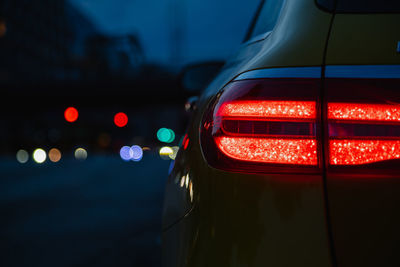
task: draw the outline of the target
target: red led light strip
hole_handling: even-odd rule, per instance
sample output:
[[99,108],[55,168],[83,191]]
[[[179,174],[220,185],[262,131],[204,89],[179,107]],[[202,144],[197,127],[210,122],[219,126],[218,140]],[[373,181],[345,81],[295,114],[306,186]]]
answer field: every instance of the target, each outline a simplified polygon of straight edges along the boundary
[[400,122],[400,105],[378,104],[369,104],[347,103],[328,103],[328,119],[347,120],[373,121],[381,121],[396,122]]
[[396,159],[400,159],[400,140],[330,140],[330,165],[356,165],[365,164],[382,161]]
[[314,139],[285,139],[234,137],[221,136],[214,138],[219,149],[227,156],[238,160],[268,163],[290,164],[305,165],[318,165],[317,156],[317,141]]
[[249,100],[247,101],[235,101],[227,103],[222,104],[218,112],[217,116],[244,117],[276,118],[310,119],[316,119],[316,101],[265,101]]
[[[333,165],[360,165],[389,160],[400,159],[400,140],[375,140],[380,137],[375,137],[374,140],[369,139],[359,140],[349,139],[329,140],[330,164]],[[344,121],[349,120],[360,122],[380,122],[393,123],[397,124],[400,120],[400,105],[380,104],[348,103],[328,103],[328,119]],[[398,138],[397,135],[391,138]]]

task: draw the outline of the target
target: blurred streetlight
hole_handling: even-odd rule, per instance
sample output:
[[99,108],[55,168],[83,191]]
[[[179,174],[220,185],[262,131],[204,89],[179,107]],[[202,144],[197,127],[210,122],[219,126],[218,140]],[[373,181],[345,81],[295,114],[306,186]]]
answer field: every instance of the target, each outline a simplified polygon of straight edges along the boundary
[[71,123],[76,121],[78,119],[79,113],[77,109],[73,107],[69,107],[65,110],[64,114],[64,118],[65,116],[66,121],[71,122]]
[[114,117],[114,122],[117,127],[123,127],[127,125],[128,121],[128,117],[125,113],[121,112],[117,113]]
[[5,21],[2,19],[0,19],[0,38],[5,36],[5,35],[7,31],[7,27]]
[[74,155],[76,159],[82,161],[86,160],[87,156],[87,151],[85,149],[81,148],[77,148],[75,151]]
[[131,160],[134,161],[140,161],[143,157],[143,151],[141,147],[137,145],[135,145],[131,147],[132,152],[132,156]]
[[33,158],[35,162],[40,164],[44,162],[45,162],[46,158],[47,158],[46,153],[43,149],[39,148],[35,150],[34,150],[33,154]]
[[56,162],[60,161],[61,157],[61,151],[56,148],[52,148],[49,152],[48,154],[50,161],[55,162]]
[[172,148],[168,146],[163,146],[165,147],[160,148],[159,153],[160,157],[165,160],[166,160],[170,159],[170,155],[174,153],[173,149]]
[[173,130],[166,128],[160,128],[157,132],[157,137],[159,141],[166,143],[170,143],[174,141],[175,139],[175,134]]
[[22,149],[18,150],[18,151],[16,155],[17,161],[20,163],[26,163],[29,159],[29,155],[27,151],[25,150]]

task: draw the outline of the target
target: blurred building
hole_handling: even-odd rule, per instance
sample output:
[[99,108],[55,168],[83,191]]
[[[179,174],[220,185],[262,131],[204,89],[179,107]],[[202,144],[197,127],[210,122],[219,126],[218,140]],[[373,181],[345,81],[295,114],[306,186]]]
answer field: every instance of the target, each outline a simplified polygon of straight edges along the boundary
[[[34,1],[26,0],[2,0],[0,6],[0,82],[4,83],[56,81],[65,80],[80,80],[88,78],[88,72],[93,74],[97,71],[105,69],[115,73],[119,73],[137,69],[141,61],[142,53],[138,40],[133,36],[114,38],[103,36],[85,16],[66,0],[38,0]],[[103,57],[104,61],[97,65],[98,57]],[[97,56],[93,62],[93,53]]]
[[[104,79],[110,78],[128,80],[136,79],[139,74],[140,70],[144,63],[144,57],[142,49],[138,39],[134,35],[114,36],[95,35],[87,39],[86,48],[86,52],[90,66],[88,66],[88,70],[94,70],[97,74]],[[88,74],[89,79],[93,78],[90,71]]]
[[[5,151],[13,153],[20,148],[33,149],[38,146],[45,148],[58,147],[69,151],[77,145],[92,148],[111,149],[112,145],[106,147],[97,145],[98,136],[110,136],[111,144],[126,144],[133,140],[142,140],[139,144],[150,144],[156,142],[155,133],[159,127],[171,127],[179,134],[183,132],[184,124],[182,101],[184,97],[174,75],[167,66],[145,63],[143,50],[137,37],[131,34],[105,36],[82,14],[67,0],[1,0],[0,5],[0,87],[6,98],[5,104],[0,106],[0,153]],[[78,122],[71,125],[64,120],[63,113],[67,106],[76,106],[82,115]],[[130,124],[122,129],[117,128],[113,123],[113,117],[115,113],[124,109],[130,117]]]

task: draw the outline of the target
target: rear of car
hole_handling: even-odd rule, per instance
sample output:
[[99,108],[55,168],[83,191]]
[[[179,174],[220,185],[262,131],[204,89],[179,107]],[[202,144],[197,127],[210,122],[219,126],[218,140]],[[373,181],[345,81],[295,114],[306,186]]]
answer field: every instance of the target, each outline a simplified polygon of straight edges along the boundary
[[400,1],[338,0],[326,53],[324,89],[324,130],[325,134],[327,203],[332,234],[332,241],[338,266],[399,266],[398,252],[400,248],[400,217],[397,211],[400,203],[400,52],[399,44],[400,38]]
[[396,51],[400,35],[400,8],[396,0],[380,3],[376,1],[278,0],[265,0],[243,46],[201,96],[167,184],[164,211],[163,255],[165,266],[397,266],[397,258],[400,218],[396,211],[400,198],[399,176],[400,172],[400,54]]

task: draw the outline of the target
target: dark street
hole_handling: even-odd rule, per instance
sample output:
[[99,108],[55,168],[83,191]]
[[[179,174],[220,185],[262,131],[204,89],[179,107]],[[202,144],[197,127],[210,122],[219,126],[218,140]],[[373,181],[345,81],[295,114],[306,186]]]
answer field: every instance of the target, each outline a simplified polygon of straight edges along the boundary
[[0,161],[0,245],[1,249],[0,266],[161,266],[160,234],[161,230],[161,214],[164,184],[170,161],[165,161],[152,151],[139,162],[124,162],[117,156],[88,155],[87,161],[80,162],[72,157],[65,156],[58,164],[48,161],[41,165],[30,162],[21,166],[13,157],[2,157]]
[[145,0],[0,0],[0,267],[282,267],[295,266],[318,267],[398,267],[400,231],[400,54],[400,0]]

